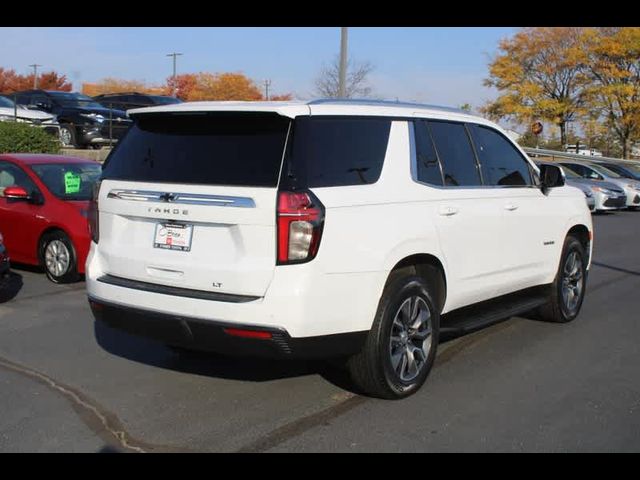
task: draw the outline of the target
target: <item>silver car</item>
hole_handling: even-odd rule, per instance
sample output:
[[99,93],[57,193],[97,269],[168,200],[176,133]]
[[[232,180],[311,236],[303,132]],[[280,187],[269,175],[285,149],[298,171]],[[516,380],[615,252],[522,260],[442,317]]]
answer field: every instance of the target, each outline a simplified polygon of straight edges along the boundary
[[[616,186],[618,190],[622,190],[626,197],[623,207],[634,208],[640,207],[640,182],[632,179],[626,178],[611,170],[599,164],[590,162],[578,161],[570,161],[566,160],[558,163],[567,170],[571,170],[581,177],[587,179],[597,182],[596,185],[601,185],[602,181]],[[609,204],[614,205],[613,201]],[[610,189],[608,186],[604,188]]]

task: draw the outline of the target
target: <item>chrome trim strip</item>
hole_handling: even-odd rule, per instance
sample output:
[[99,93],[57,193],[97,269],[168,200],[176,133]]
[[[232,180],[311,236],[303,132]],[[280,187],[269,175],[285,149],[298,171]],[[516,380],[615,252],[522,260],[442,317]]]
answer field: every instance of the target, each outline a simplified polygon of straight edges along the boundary
[[244,197],[183,193],[178,193],[154,191],[124,190],[120,189],[114,189],[108,193],[107,198],[135,201],[141,201],[154,203],[173,204],[202,205],[244,208],[256,208],[253,198]]

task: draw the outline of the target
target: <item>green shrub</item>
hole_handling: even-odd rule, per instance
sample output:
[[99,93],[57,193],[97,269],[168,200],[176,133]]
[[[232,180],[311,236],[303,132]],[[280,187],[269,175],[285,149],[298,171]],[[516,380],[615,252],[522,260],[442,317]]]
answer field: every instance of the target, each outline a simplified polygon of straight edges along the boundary
[[45,153],[54,154],[59,152],[61,147],[59,140],[52,135],[47,133],[43,129],[24,123],[19,123],[11,121],[0,121],[0,153]]

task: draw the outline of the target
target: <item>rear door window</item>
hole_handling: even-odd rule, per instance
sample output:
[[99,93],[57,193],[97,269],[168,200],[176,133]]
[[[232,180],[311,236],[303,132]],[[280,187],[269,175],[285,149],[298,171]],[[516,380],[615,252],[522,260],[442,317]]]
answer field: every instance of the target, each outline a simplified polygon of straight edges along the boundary
[[429,121],[428,125],[442,166],[445,186],[478,186],[482,184],[475,157],[466,128],[463,124],[450,122],[436,121]]
[[484,184],[494,186],[523,186],[532,185],[532,179],[529,164],[511,143],[497,131],[480,125],[469,125],[472,133],[477,154],[482,168]]
[[387,149],[391,124],[391,119],[371,117],[298,117],[294,124],[293,141],[287,157],[283,185],[309,188],[373,184],[379,179]]
[[271,113],[205,113],[198,114],[143,114],[135,117],[135,123],[113,151],[105,163],[102,178],[147,182],[217,185],[272,187],[277,186],[290,119]]

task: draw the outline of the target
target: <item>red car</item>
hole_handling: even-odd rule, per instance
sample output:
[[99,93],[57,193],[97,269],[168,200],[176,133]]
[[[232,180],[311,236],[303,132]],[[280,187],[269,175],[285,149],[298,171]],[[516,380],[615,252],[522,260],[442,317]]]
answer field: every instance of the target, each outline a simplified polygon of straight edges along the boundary
[[87,218],[93,185],[101,173],[101,165],[93,161],[66,156],[25,154],[0,154],[0,229],[3,233],[6,250],[14,262],[44,267],[47,277],[56,284],[76,281],[83,272],[90,244],[90,236]]

